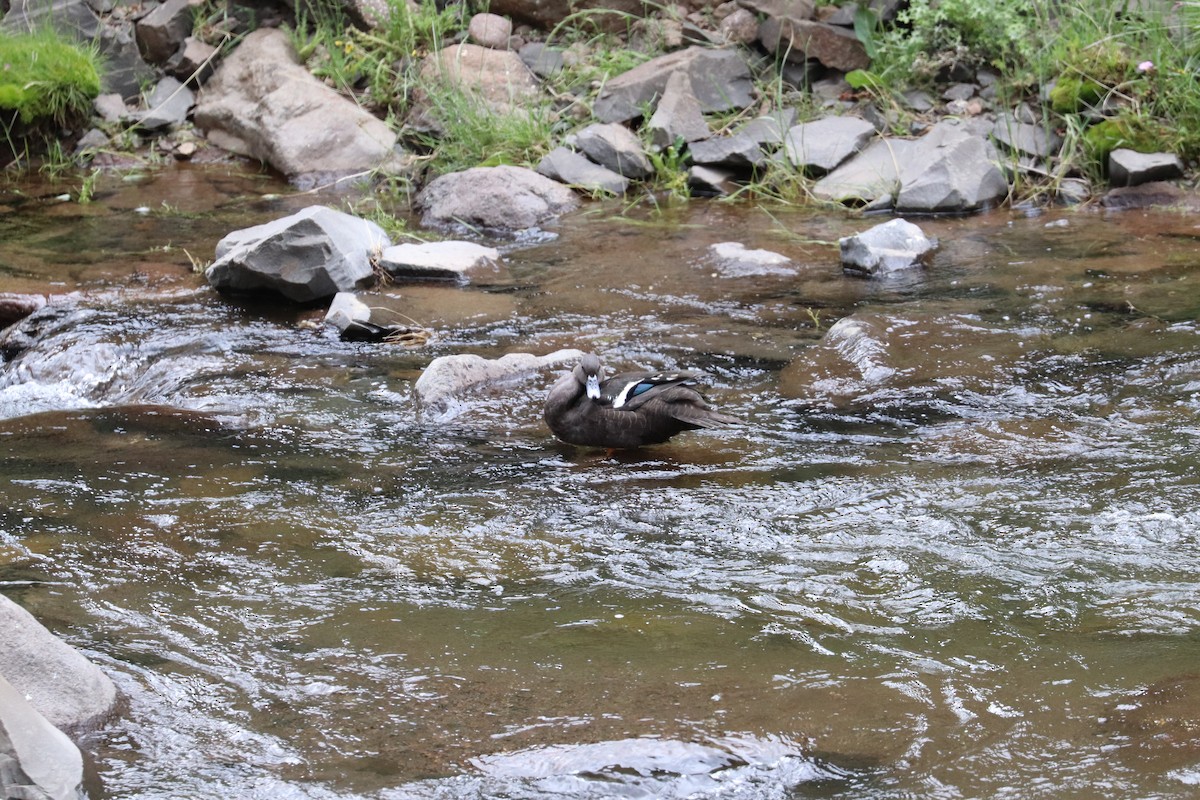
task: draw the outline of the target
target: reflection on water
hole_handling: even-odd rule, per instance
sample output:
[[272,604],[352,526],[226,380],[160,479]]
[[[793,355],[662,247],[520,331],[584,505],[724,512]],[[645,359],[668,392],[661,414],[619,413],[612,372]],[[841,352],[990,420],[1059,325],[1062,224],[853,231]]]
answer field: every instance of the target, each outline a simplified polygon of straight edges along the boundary
[[[1200,617],[1196,419],[1200,398],[1191,220],[1172,214],[1029,218],[1005,213],[920,223],[943,242],[931,267],[898,281],[871,283],[841,276],[830,241],[870,223],[849,217],[700,203],[665,215],[622,219],[619,208],[594,206],[561,226],[556,242],[507,249],[507,274],[486,288],[390,287],[440,338],[426,351],[344,342],[300,324],[313,312],[271,310],[212,296],[186,262],[166,261],[155,281],[129,281],[128,255],[161,242],[162,226],[134,241],[103,240],[115,259],[87,258],[86,276],[66,279],[26,267],[16,288],[64,285],[83,294],[44,318],[29,348],[0,371],[0,587],[105,668],[129,699],[129,713],[86,740],[108,797],[516,797],[1190,797],[1200,780],[1196,666]],[[410,389],[423,364],[439,353],[593,347],[617,365],[704,367],[716,405],[751,421],[737,430],[685,434],[666,446],[610,458],[554,443],[538,416],[550,374],[466,401],[452,419],[421,415]],[[58,229],[42,212],[18,205],[0,217],[0,230],[38,231],[30,238],[0,237],[0,263],[53,264],[49,243],[141,218],[120,187],[88,212],[108,222]],[[221,176],[203,225],[174,224],[172,244],[199,255],[250,213],[279,214],[308,200],[262,198],[278,188]],[[844,395],[822,391],[814,376],[848,368],[818,340],[837,318],[861,313],[889,375]],[[733,239],[789,255],[793,274],[733,275],[708,261],[707,245]]]

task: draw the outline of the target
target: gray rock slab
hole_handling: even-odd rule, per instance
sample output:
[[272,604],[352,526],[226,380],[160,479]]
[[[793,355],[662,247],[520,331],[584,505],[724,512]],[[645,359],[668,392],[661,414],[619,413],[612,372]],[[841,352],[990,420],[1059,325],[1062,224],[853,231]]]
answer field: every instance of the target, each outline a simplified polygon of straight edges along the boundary
[[425,369],[414,385],[418,399],[424,408],[438,412],[446,412],[455,399],[470,393],[476,393],[486,388],[523,379],[543,370],[573,363],[582,356],[582,352],[574,349],[564,349],[542,356],[526,353],[511,353],[497,359],[487,359],[474,354],[457,354],[435,358]]
[[67,731],[85,731],[96,727],[112,714],[117,702],[117,690],[112,681],[94,664],[43,626],[27,611],[5,596],[0,595],[0,651],[0,674],[8,680],[50,724]]
[[706,166],[723,166],[738,169],[752,168],[762,163],[766,157],[757,141],[752,137],[737,133],[726,136],[712,137],[696,142],[689,143],[688,148],[689,155],[695,164]]
[[816,182],[811,190],[815,199],[854,205],[880,205],[897,195],[900,189],[900,173],[916,143],[912,140],[898,139],[876,139],[861,152]]
[[623,195],[631,183],[629,179],[605,167],[595,163],[580,153],[565,147],[558,147],[542,158],[537,167],[538,173],[555,181],[589,192],[596,192],[615,195]]
[[653,175],[653,168],[645,152],[640,139],[626,127],[619,123],[599,123],[586,126],[575,135],[576,146],[592,161],[622,176],[633,179],[642,179]]
[[684,142],[696,141],[709,137],[711,131],[702,111],[701,106],[692,89],[690,77],[683,71],[674,71],[669,77],[653,114],[647,124],[653,145],[660,148],[670,147],[680,140]]
[[862,150],[876,134],[876,129],[872,124],[858,117],[850,116],[833,116],[794,126],[788,130],[784,143],[785,154],[792,165],[814,174],[825,174],[835,169],[851,156]]
[[662,96],[672,72],[683,71],[687,74],[694,95],[705,113],[749,107],[755,100],[752,71],[745,58],[736,51],[696,47],[691,47],[658,57],[612,79],[605,85],[593,107],[594,115],[603,122],[623,122],[640,116]]
[[285,31],[265,27],[248,34],[201,90],[193,119],[215,145],[269,164],[291,179],[302,183],[378,170],[387,173],[403,173],[406,161],[397,151],[397,137],[388,125],[315,78],[301,65]]
[[531,42],[522,47],[518,54],[523,63],[537,76],[544,79],[552,77],[562,71],[565,66],[565,57],[561,51],[540,42]]
[[810,20],[803,20],[786,17],[770,17],[760,25],[759,40],[769,52],[783,55],[788,61],[801,62],[814,59],[827,67],[844,72],[869,68],[871,61],[864,46],[858,39],[853,30]]
[[146,111],[139,116],[139,126],[146,130],[154,131],[183,123],[195,101],[195,94],[177,79],[167,76],[160,80],[148,98]]
[[895,200],[896,210],[926,212],[957,212],[977,210],[998,202],[1009,193],[1009,184],[998,164],[1000,158],[989,140],[973,134],[950,122],[945,121],[937,124],[923,137],[915,142],[908,153],[900,174],[901,188]]
[[80,751],[66,735],[48,722],[9,681],[0,674],[0,794],[7,798],[36,798],[40,800],[78,800],[83,797],[83,760]]
[[1056,155],[1061,147],[1061,137],[1043,125],[1019,121],[1013,114],[1001,114],[997,119],[991,132],[995,140],[1011,151],[1040,158],[1046,158]]
[[397,278],[451,280],[463,283],[469,282],[471,274],[484,270],[495,271],[501,255],[497,249],[466,241],[447,240],[435,242],[405,243],[386,248],[379,257],[379,266]]
[[431,226],[461,225],[501,230],[520,230],[532,228],[577,208],[580,201],[568,187],[526,168],[509,166],[479,167],[440,176],[429,183],[416,197],[416,206],[422,213],[422,223]]
[[1125,148],[1117,148],[1110,153],[1108,162],[1110,182],[1113,186],[1135,186],[1151,182],[1173,180],[1183,176],[1184,170],[1181,160],[1172,153],[1152,153],[1146,154]]
[[718,273],[723,277],[739,277],[773,275],[794,275],[796,271],[792,266],[791,259],[781,254],[763,249],[749,249],[741,242],[721,242],[710,245],[708,253]]
[[688,185],[696,194],[719,196],[736,194],[743,186],[736,181],[736,175],[733,170],[699,165],[694,165],[688,168]]
[[903,219],[894,219],[857,234],[839,239],[839,246],[843,269],[853,274],[869,276],[877,276],[918,265],[937,245],[937,241],[927,236],[918,226]]
[[777,109],[767,114],[759,116],[737,129],[737,133],[754,139],[760,146],[783,144],[788,132],[794,126],[797,113],[795,108],[789,107]]
[[385,233],[376,223],[324,206],[311,206],[292,215],[261,225],[232,232],[218,242],[215,261],[204,271],[208,282],[216,290],[240,293],[268,291],[278,293],[295,302],[307,303],[370,285],[376,280],[371,258],[392,244]]

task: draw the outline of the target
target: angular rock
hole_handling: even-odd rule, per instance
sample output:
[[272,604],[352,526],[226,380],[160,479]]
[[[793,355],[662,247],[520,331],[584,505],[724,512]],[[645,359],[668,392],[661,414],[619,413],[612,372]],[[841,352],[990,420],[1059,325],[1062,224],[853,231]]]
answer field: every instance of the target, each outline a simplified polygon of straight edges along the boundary
[[494,229],[518,230],[531,228],[578,207],[580,201],[569,188],[526,168],[509,166],[479,167],[440,176],[432,181],[416,196],[416,207],[422,211],[422,223],[431,226],[459,224]]
[[157,65],[164,64],[181,46],[185,38],[191,34],[194,17],[191,0],[164,0],[135,23],[135,37],[142,56],[149,63]]
[[341,291],[335,294],[325,317],[325,323],[333,326],[342,332],[359,323],[369,322],[371,317],[371,307],[361,300],[355,292]]
[[[530,100],[540,95],[539,84],[535,76],[516,53],[506,50],[496,50],[474,44],[460,44],[447,47],[426,58],[420,72],[422,80],[448,85],[477,97],[489,108],[498,113],[511,113],[523,110]],[[426,109],[436,120],[437,108]]]
[[697,165],[692,165],[688,171],[688,185],[697,195],[710,196],[732,195],[741,190],[742,186],[736,182],[734,171]]
[[778,109],[753,119],[737,130],[737,133],[751,138],[761,146],[779,144],[784,143],[789,130],[793,127],[797,113],[795,108],[790,107]]
[[990,205],[1005,197],[1009,190],[1008,182],[998,165],[998,156],[989,140],[972,134],[951,122],[943,121],[934,126],[925,136],[917,140],[905,159],[900,175],[901,188],[895,200],[896,210],[928,212],[955,212],[976,210]]
[[471,242],[447,240],[436,242],[406,243],[386,248],[379,258],[379,266],[397,278],[449,280],[467,284],[471,274],[486,270],[494,272],[501,255],[498,250]]
[[307,303],[372,284],[375,278],[371,258],[391,244],[385,232],[375,223],[323,206],[311,206],[295,214],[264,224],[230,233],[217,243],[216,260],[204,271],[208,281],[216,290],[240,293],[265,291],[276,292],[295,302]]
[[64,733],[53,726],[27,702],[24,696],[0,674],[0,795],[6,798],[35,798],[39,800],[77,800],[83,797],[83,759],[79,750]]
[[0,595],[0,651],[0,675],[7,679],[51,725],[70,732],[85,731],[98,726],[113,712],[117,702],[117,690],[112,681],[95,665],[40,624],[31,614],[4,595]]
[[876,134],[875,127],[863,119],[852,116],[833,116],[794,126],[788,132],[784,143],[787,157],[794,167],[818,174],[825,174],[836,168],[852,155],[860,151]]
[[992,130],[992,136],[1003,145],[1014,152],[1040,158],[1047,158],[1057,154],[1061,146],[1061,137],[1043,125],[1021,122],[1012,114],[1003,114],[998,117]]
[[385,123],[316,79],[301,65],[285,31],[265,27],[248,34],[201,91],[194,113],[195,122],[216,146],[266,162],[294,181],[309,182],[378,170],[400,174],[406,166],[396,150],[397,138]]
[[489,13],[478,13],[472,16],[468,24],[467,34],[470,41],[481,46],[493,49],[504,50],[508,48],[513,27],[510,20],[500,15]]
[[530,42],[520,49],[519,56],[524,64],[537,76],[544,79],[552,77],[562,71],[566,61],[563,53],[540,42]]
[[191,88],[197,88],[206,82],[213,73],[218,52],[216,48],[191,36],[185,38],[183,45],[168,61],[164,67],[167,74],[183,82]]
[[623,125],[615,123],[589,125],[575,135],[577,147],[591,160],[622,176],[633,179],[643,179],[653,174],[653,168],[643,149],[641,142],[635,134]]
[[849,273],[867,276],[877,276],[918,265],[925,256],[937,246],[936,240],[927,237],[919,227],[903,219],[894,219],[855,235],[838,239],[843,269]]
[[760,29],[759,41],[770,53],[782,53],[787,60],[799,63],[811,59],[819,61],[824,66],[845,72],[870,67],[871,60],[864,47],[852,30],[815,21],[773,17],[764,21]]
[[1115,187],[1134,186],[1152,182],[1173,180],[1182,177],[1184,173],[1183,165],[1178,156],[1171,153],[1157,153],[1145,154],[1126,148],[1117,148],[1110,153],[1108,162],[1110,182]]
[[707,138],[711,132],[698,100],[692,90],[690,77],[683,70],[677,70],[670,75],[654,112],[647,124],[651,134],[651,142],[655,147],[668,148],[680,140],[686,143]]
[[427,409],[443,412],[457,396],[525,378],[539,371],[573,362],[582,356],[582,351],[565,348],[542,357],[527,353],[511,353],[497,359],[487,359],[470,353],[437,357],[428,365],[414,385],[419,402]]
[[860,153],[818,181],[812,188],[812,194],[817,199],[846,204],[879,206],[890,203],[899,192],[901,167],[910,157],[916,143],[912,140],[880,138],[873,142]]
[[746,8],[738,8],[718,24],[718,31],[724,42],[742,45],[748,45],[757,40],[760,23],[756,16]]
[[758,166],[766,159],[757,141],[751,137],[737,133],[727,136],[712,137],[701,141],[688,143],[688,152],[693,162],[699,165],[710,166],[722,166],[738,169],[746,169]]
[[683,71],[687,74],[694,95],[705,113],[749,107],[754,101],[753,80],[750,68],[745,59],[735,51],[690,47],[648,61],[609,81],[594,104],[593,112],[602,122],[623,122],[640,116],[646,107],[662,96],[672,72]]
[[98,116],[106,122],[124,122],[130,118],[130,112],[121,95],[117,93],[104,93],[95,98],[93,102],[93,107]]
[[620,195],[626,192],[630,183],[629,179],[603,166],[597,164],[580,154],[565,147],[559,147],[544,156],[538,164],[537,173],[560,183],[586,191]]
[[169,76],[161,79],[147,100],[147,110],[138,116],[140,128],[150,131],[158,130],[183,123],[195,101],[195,94],[178,80]]

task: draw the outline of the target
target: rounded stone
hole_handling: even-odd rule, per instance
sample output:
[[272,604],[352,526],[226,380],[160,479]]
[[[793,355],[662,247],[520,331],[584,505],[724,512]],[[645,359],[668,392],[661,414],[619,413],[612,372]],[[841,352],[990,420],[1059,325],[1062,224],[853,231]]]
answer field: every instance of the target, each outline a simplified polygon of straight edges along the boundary
[[471,18],[468,27],[468,36],[470,41],[482,46],[494,49],[508,49],[512,32],[512,24],[510,20],[502,16],[490,13],[478,13]]

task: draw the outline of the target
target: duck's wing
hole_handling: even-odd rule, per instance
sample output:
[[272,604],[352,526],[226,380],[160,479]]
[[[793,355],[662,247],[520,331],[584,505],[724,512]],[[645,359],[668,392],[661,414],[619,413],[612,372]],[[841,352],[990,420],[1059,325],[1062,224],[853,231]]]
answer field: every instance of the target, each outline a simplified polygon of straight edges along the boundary
[[665,371],[663,372],[634,372],[619,374],[605,381],[602,390],[602,400],[616,408],[634,410],[656,394],[670,387],[692,384],[701,373],[684,371]]

